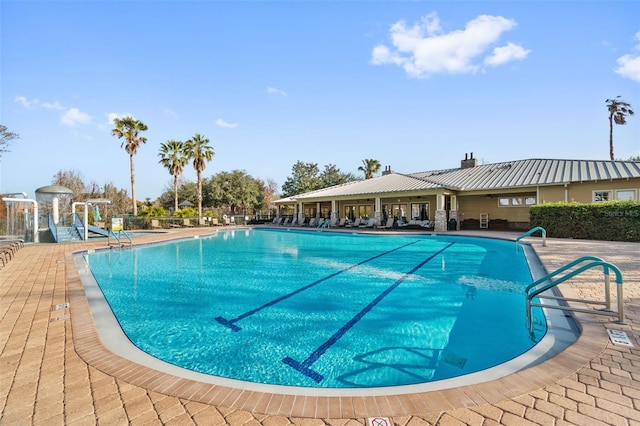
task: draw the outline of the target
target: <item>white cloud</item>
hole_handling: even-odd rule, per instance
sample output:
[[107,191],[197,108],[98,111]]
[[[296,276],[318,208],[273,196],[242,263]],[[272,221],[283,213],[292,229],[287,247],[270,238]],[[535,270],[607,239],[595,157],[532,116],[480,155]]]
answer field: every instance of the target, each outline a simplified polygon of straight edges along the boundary
[[[634,54],[627,54],[617,59],[618,67],[613,71],[624,77],[629,78],[635,81],[640,82],[640,54],[632,55]],[[635,34],[635,39],[640,42],[640,32]],[[640,50],[640,43],[635,46],[635,50]]]
[[170,117],[174,119],[178,119],[179,117],[179,115],[173,110],[169,108],[165,108],[163,112]]
[[37,99],[29,100],[26,97],[22,96],[17,96],[14,100],[14,102],[18,102],[26,108],[30,108],[35,105],[37,105],[39,101]]
[[234,128],[238,127],[238,124],[234,123],[228,123],[221,119],[217,119],[215,122],[215,123],[218,127],[227,128]]
[[501,65],[514,60],[522,60],[526,58],[531,51],[523,48],[523,47],[510,42],[505,46],[493,48],[493,54],[484,59],[485,64],[495,66]]
[[62,110],[66,109],[57,101],[52,102],[54,103],[41,103],[42,107],[48,109]]
[[108,126],[114,126],[115,124],[115,120],[116,118],[121,119],[125,117],[131,117],[135,119],[135,118],[132,114],[128,113],[123,114],[119,113],[115,113],[111,112],[111,113],[106,113],[108,122],[107,123]]
[[287,93],[284,91],[280,89],[278,89],[274,87],[269,86],[268,88],[267,86],[267,93],[270,94],[278,94],[283,96],[287,96]]
[[421,18],[421,22],[409,27],[402,21],[396,22],[390,29],[392,48],[382,45],[374,47],[372,54],[372,63],[376,65],[393,64],[403,67],[410,76],[422,78],[441,73],[455,74],[460,73],[474,73],[481,69],[482,62],[494,66],[499,65],[518,59],[523,59],[531,52],[514,43],[509,43],[505,46],[496,48],[488,54],[489,49],[498,42],[503,33],[516,27],[515,21],[498,16],[482,15],[468,22],[463,30],[458,30],[447,33],[443,32],[437,14],[434,12]]
[[65,125],[73,127],[79,124],[87,124],[92,120],[91,116],[87,114],[82,112],[76,108],[71,108],[65,112],[61,117],[61,123]]

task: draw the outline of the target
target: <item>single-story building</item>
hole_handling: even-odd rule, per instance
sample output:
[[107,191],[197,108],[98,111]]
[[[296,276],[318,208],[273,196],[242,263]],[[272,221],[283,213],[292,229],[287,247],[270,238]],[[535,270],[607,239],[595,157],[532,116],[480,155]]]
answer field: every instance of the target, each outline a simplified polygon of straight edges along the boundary
[[278,214],[282,216],[294,216],[301,220],[312,217],[336,220],[340,218],[374,218],[380,223],[385,224],[388,218],[393,217],[396,224],[418,223],[440,232],[450,229],[476,229],[480,228],[526,230],[529,225],[529,207],[540,203],[561,201],[586,203],[613,200],[640,200],[640,162],[632,161],[530,159],[480,165],[472,153],[462,160],[459,168],[402,174],[385,167],[381,176],[322,189],[277,200]]

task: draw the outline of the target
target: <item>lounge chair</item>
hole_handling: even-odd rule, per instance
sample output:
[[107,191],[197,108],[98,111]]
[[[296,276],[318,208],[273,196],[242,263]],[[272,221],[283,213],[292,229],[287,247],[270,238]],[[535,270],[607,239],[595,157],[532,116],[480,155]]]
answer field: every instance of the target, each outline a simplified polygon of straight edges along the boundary
[[283,226],[287,226],[289,224],[290,218],[285,218],[284,221],[282,221],[280,225]]
[[209,225],[208,221],[204,218],[199,218],[199,222],[198,220],[199,226],[209,226]]
[[378,229],[390,229],[393,227],[394,219],[391,215],[387,220],[385,224],[383,225],[378,226]]
[[212,218],[211,222],[212,226],[218,226],[220,225],[217,218]]
[[309,221],[307,226],[311,227],[315,227],[316,225],[316,218],[311,218]]
[[159,220],[155,219],[152,219],[151,222],[151,229],[162,229],[162,227],[159,223]]
[[297,224],[297,217],[296,218],[295,215],[291,221],[290,226],[296,226]]
[[320,219],[319,224],[318,222],[317,228],[326,228],[329,226],[330,222],[330,220],[328,219]]
[[188,227],[192,227],[195,225],[191,224],[190,219],[183,219],[183,226]]
[[376,225],[376,219],[374,218],[370,218],[367,222],[361,223],[359,226],[359,228],[374,228]]
[[423,220],[422,227],[425,228],[432,229],[435,227],[435,223],[434,221],[426,220],[424,222]]
[[345,218],[341,218],[338,223],[337,226],[340,227],[344,227],[345,225],[346,220]]
[[350,222],[346,224],[345,223],[345,227],[359,227],[361,220],[362,219],[358,218],[352,223]]

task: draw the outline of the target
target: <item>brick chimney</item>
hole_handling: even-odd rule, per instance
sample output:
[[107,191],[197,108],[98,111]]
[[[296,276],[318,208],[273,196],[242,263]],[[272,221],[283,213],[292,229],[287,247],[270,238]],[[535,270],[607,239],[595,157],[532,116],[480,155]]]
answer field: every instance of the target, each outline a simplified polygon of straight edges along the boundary
[[392,174],[393,172],[390,165],[389,166],[385,166],[385,168],[383,172],[382,171],[382,176],[389,175],[387,174]]
[[465,155],[465,159],[461,161],[461,169],[472,168],[477,166],[478,164],[477,160],[473,156],[473,152],[471,152],[470,156],[470,158],[466,152]]

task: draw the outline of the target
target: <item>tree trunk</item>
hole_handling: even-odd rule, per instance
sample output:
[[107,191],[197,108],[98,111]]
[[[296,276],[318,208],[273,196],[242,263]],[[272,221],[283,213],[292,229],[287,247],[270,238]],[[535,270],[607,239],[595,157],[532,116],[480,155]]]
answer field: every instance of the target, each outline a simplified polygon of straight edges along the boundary
[[178,176],[176,175],[174,175],[174,212],[178,210]]
[[131,181],[132,197],[133,209],[133,215],[137,217],[137,206],[135,188],[135,177],[134,164],[134,160],[133,155],[130,155],[130,159]]
[[197,173],[197,188],[198,208],[198,224],[202,216],[202,186],[201,173],[199,170]]
[[609,139],[610,158],[613,162],[614,158],[613,139],[613,115],[611,112],[609,119],[610,124]]

